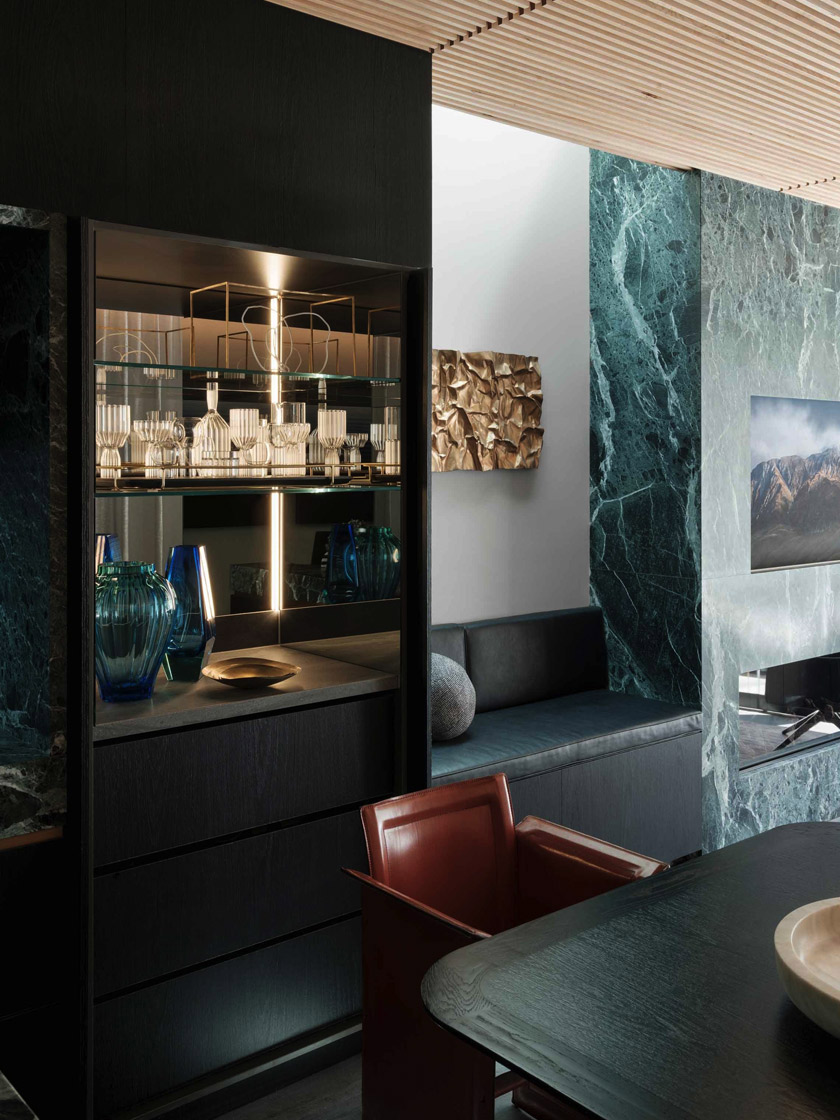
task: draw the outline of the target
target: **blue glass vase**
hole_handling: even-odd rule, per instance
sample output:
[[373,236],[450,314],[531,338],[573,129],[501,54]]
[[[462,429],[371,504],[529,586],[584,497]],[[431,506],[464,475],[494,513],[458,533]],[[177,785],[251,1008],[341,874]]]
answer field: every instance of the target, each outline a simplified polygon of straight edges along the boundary
[[118,535],[109,533],[101,533],[96,535],[95,542],[95,559],[94,568],[97,573],[101,564],[122,559],[121,547]]
[[356,541],[353,524],[342,523],[333,526],[330,536],[326,573],[324,597],[328,603],[345,603],[355,601],[358,597],[358,583]]
[[391,598],[397,595],[400,579],[401,554],[400,541],[389,527],[378,526],[366,526],[359,529],[356,536],[356,546],[359,593],[360,600],[371,600]]
[[198,681],[203,667],[212,650],[215,639],[215,611],[207,561],[204,546],[177,545],[170,550],[165,576],[175,591],[176,603],[175,622],[164,653],[163,665],[167,680]]
[[131,561],[112,561],[99,566],[95,589],[95,669],[102,699],[108,702],[150,699],[175,618],[176,602],[172,586],[155,571],[154,564]]

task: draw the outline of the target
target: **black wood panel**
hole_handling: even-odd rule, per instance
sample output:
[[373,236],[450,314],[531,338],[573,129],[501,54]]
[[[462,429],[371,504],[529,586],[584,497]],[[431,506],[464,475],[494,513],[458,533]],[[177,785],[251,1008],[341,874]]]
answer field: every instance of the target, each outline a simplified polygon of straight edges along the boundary
[[359,813],[355,811],[224,844],[97,878],[94,886],[96,995],[102,995],[358,911],[360,904],[358,888],[340,869],[345,866],[367,871],[367,858]]
[[701,735],[696,734],[601,758],[565,768],[562,777],[562,824],[667,862],[696,851],[702,847],[701,822]]
[[509,785],[515,821],[520,822],[525,816],[532,815],[556,823],[561,823],[562,811],[562,770],[555,771],[511,781]]
[[126,28],[124,0],[74,0],[73,4],[46,0],[3,0],[0,42],[0,101],[5,107],[2,135],[3,158],[0,162],[0,197],[6,203],[80,216],[124,213],[126,202],[127,150],[125,70]]
[[429,687],[431,610],[430,587],[430,545],[428,500],[431,476],[430,420],[431,414],[431,341],[430,336],[431,272],[417,271],[405,275],[403,288],[404,336],[402,355],[403,408],[401,412],[403,445],[402,462],[403,481],[401,518],[403,554],[401,581],[402,634],[401,641],[401,714],[404,748],[400,788],[412,790],[426,788],[431,782],[431,724]]
[[0,41],[0,96],[4,105],[3,158],[0,162],[0,198],[9,203],[161,229],[418,266],[431,264],[431,55],[259,0],[80,0],[71,4],[47,0],[4,0]]
[[393,790],[395,712],[393,697],[387,695],[219,725],[211,725],[140,740],[99,745],[94,751],[95,863],[103,865],[387,795]]
[[95,1114],[101,1118],[255,1053],[357,1012],[361,1003],[361,952],[360,919],[353,918],[95,1006]]

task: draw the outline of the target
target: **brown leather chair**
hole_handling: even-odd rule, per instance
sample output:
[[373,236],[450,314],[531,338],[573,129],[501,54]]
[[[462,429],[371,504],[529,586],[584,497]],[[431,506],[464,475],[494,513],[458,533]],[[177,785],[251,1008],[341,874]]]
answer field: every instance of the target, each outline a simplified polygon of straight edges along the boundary
[[509,1073],[496,1079],[493,1059],[440,1028],[426,1012],[419,995],[422,978],[435,961],[457,948],[664,869],[667,865],[531,816],[515,827],[506,776],[499,774],[399,796],[361,810],[371,873],[350,872],[363,886],[364,1013],[363,1018],[363,1120],[490,1120],[496,1097],[514,1090],[514,1103],[538,1120],[580,1117],[588,1114]]

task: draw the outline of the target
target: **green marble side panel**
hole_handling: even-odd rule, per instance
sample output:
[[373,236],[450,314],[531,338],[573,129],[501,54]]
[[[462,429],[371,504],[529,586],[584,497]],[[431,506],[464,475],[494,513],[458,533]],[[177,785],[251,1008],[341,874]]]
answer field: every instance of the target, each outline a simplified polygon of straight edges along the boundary
[[700,246],[699,177],[592,151],[590,166],[591,431],[591,599],[605,611],[612,688],[663,700],[700,706]]
[[66,220],[61,216],[0,204],[0,470],[3,482],[0,492],[0,782],[0,839],[21,835],[63,823],[66,804],[66,667],[68,636],[66,628],[67,572],[66,536],[67,502],[66,381]]
[[49,399],[49,235],[47,230],[0,225],[0,496],[0,704],[0,761],[50,753],[49,626],[50,566],[49,501],[50,404]]
[[836,744],[739,770],[738,672],[840,651],[840,564],[750,573],[750,396],[756,395],[840,400],[840,210],[706,173],[702,177],[702,444],[704,823],[706,848],[716,848],[781,824],[840,818],[840,749]]

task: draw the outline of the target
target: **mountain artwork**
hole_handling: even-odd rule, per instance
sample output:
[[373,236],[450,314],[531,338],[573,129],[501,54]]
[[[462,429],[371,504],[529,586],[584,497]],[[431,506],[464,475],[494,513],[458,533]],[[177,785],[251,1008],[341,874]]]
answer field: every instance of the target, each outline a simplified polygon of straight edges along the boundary
[[751,397],[751,566],[753,571],[840,561],[840,402],[785,398]]

